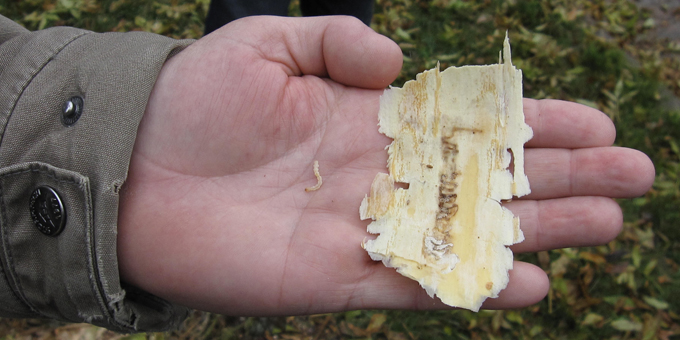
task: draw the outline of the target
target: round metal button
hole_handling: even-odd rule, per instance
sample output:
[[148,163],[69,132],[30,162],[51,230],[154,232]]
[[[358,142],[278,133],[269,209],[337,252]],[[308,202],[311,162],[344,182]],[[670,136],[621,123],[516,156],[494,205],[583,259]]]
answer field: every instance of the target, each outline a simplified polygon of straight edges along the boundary
[[41,186],[34,190],[29,201],[29,208],[31,217],[37,229],[47,236],[57,236],[64,228],[66,220],[66,212],[60,197],[54,189],[46,186]]
[[84,103],[82,98],[78,96],[74,96],[64,103],[62,114],[62,123],[67,126],[71,126],[71,125],[75,124],[80,117],[82,113],[83,107],[83,103]]

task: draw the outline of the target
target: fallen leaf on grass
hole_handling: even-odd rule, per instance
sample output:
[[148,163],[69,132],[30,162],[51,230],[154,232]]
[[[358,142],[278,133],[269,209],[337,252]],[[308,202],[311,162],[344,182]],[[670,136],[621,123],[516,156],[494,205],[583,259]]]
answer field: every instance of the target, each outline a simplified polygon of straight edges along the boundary
[[611,325],[614,329],[621,331],[641,331],[642,329],[642,324],[638,322],[633,321],[626,319],[619,319],[617,320],[612,322]]

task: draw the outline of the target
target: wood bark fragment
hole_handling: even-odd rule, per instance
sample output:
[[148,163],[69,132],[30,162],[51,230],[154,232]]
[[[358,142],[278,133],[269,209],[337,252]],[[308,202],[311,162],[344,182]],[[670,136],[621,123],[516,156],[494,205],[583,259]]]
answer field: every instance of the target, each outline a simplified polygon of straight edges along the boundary
[[[528,194],[530,190],[524,167],[523,145],[532,137],[532,130],[523,120],[521,71],[516,69],[511,62],[509,41],[506,37],[499,65],[452,67],[440,72],[439,67],[422,73],[401,88],[387,89],[381,98],[379,117],[380,132],[394,139],[388,150],[388,174],[380,173],[375,177],[369,196],[365,197],[360,208],[361,219],[374,219],[367,231],[380,236],[364,241],[363,246],[372,258],[419,282],[430,296],[437,295],[445,304],[477,311],[486,298],[495,297],[507,286],[514,255],[508,246],[524,240],[519,220],[499,202]],[[407,183],[409,188],[395,188],[394,182]]]

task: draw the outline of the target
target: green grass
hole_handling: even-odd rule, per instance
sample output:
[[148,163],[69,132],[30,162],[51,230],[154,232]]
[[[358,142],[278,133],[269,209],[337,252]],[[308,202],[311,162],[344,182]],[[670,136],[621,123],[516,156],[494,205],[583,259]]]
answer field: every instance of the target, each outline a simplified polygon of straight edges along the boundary
[[[618,135],[616,144],[641,150],[651,157],[658,171],[653,189],[643,197],[620,201],[625,217],[624,230],[615,241],[600,247],[558,250],[519,256],[523,260],[538,264],[548,272],[552,282],[549,297],[537,305],[522,310],[470,312],[464,311],[428,312],[389,311],[358,311],[318,316],[278,318],[231,318],[196,312],[177,333],[138,335],[130,338],[179,339],[501,339],[670,339],[680,334],[680,110],[668,105],[673,94],[680,95],[680,44],[652,39],[638,39],[655,25],[648,13],[637,8],[633,2],[621,0],[582,1],[416,0],[378,0],[372,28],[396,41],[403,48],[405,64],[396,86],[440,62],[443,68],[454,65],[496,63],[505,32],[509,32],[513,49],[513,62],[523,70],[525,97],[554,98],[576,101],[598,108],[608,114],[616,123]],[[33,30],[58,25],[70,25],[98,31],[144,30],[179,38],[199,38],[209,0],[178,1],[128,0],[38,0],[18,1],[0,0],[0,12]],[[17,339],[24,335],[50,339],[59,334],[82,334],[88,338],[117,336],[89,326],[77,326],[32,320],[0,320],[0,339]],[[294,1],[291,12],[299,13]]]

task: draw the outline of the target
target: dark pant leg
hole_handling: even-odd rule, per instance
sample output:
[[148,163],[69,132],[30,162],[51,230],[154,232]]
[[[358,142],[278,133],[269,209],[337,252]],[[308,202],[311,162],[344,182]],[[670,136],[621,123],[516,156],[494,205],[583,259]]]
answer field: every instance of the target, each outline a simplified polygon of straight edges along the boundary
[[304,16],[337,15],[350,15],[358,18],[367,25],[370,25],[373,13],[374,0],[300,0],[300,7],[301,11]]
[[269,15],[288,16],[289,0],[212,0],[209,9],[205,25],[205,35],[232,21],[243,17],[257,15]]

